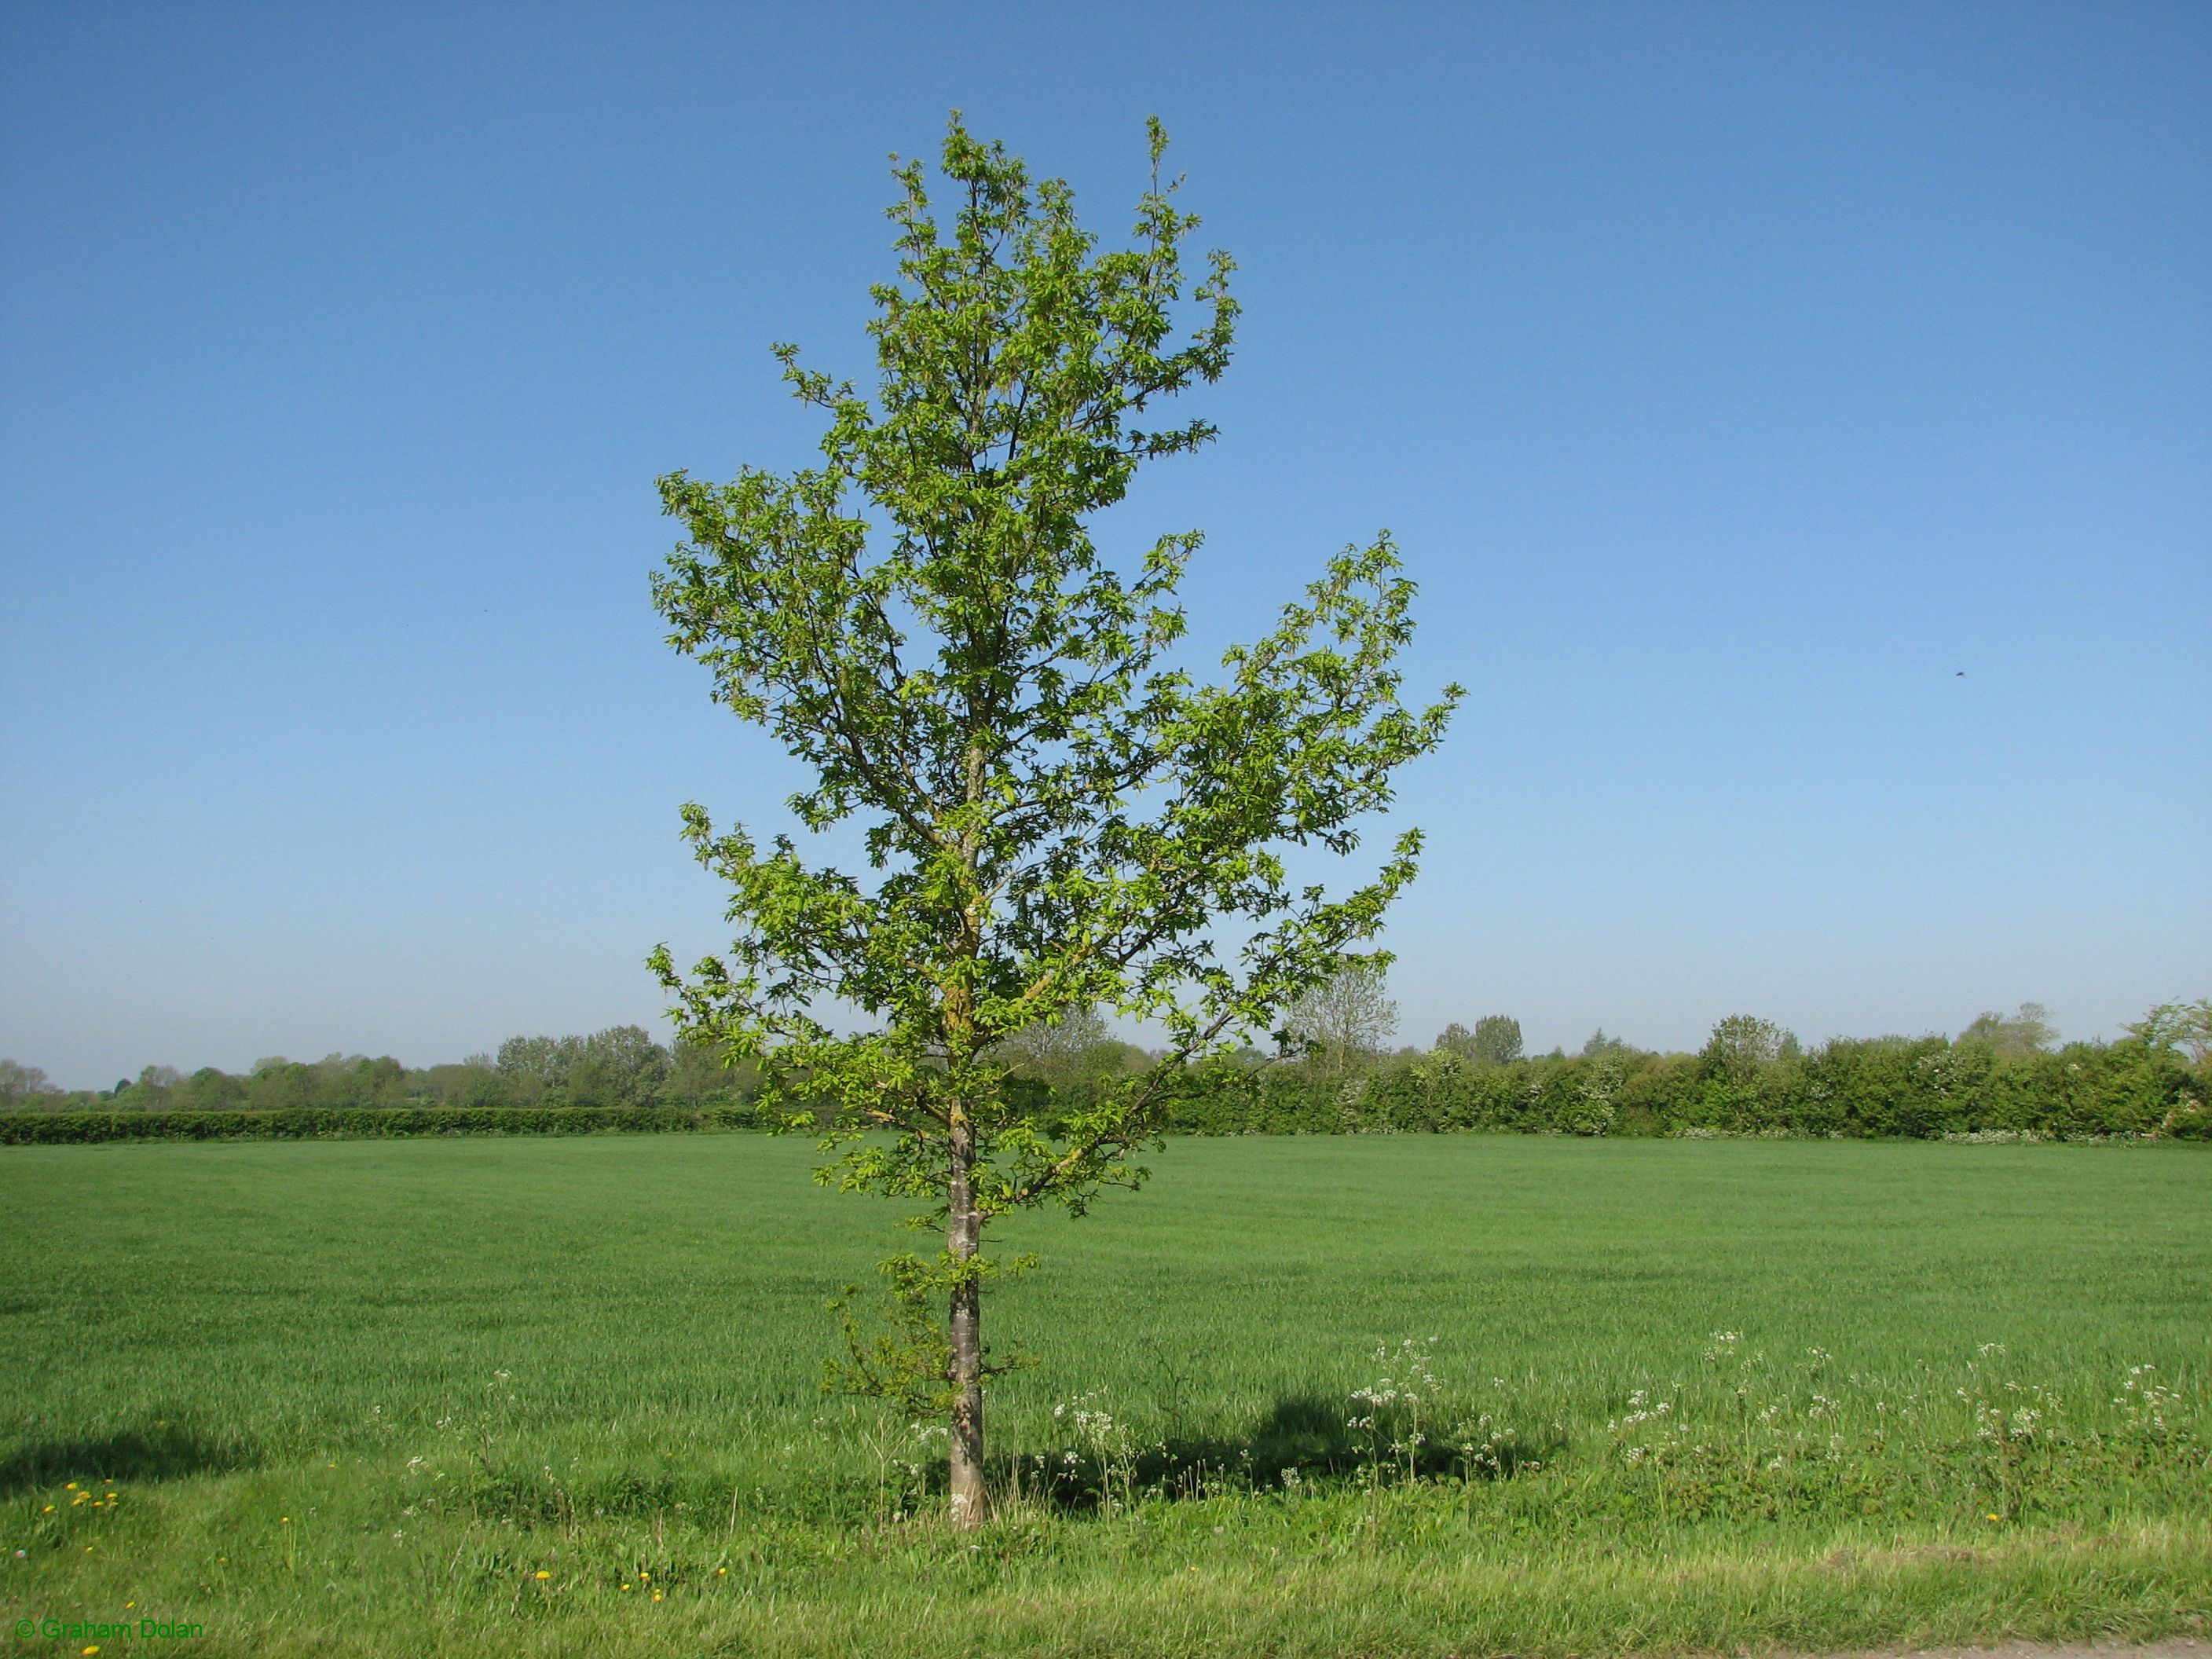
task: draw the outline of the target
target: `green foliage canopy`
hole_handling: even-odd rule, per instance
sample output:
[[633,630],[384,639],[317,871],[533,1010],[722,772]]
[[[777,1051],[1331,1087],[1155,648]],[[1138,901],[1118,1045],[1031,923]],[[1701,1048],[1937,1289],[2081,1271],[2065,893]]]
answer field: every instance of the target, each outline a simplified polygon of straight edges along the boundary
[[[720,702],[773,732],[817,778],[788,805],[810,830],[863,816],[875,884],[805,863],[788,836],[766,846],[687,805],[685,827],[702,861],[731,884],[738,940],[684,978],[662,950],[653,957],[690,1028],[773,1061],[767,1097],[832,1101],[851,1130],[892,1125],[908,1137],[848,1149],[842,1179],[907,1194],[938,1194],[944,1136],[959,1113],[988,1145],[975,1176],[986,1214],[1048,1195],[1080,1205],[1145,1130],[1141,1100],[1124,1099],[1058,1147],[989,1113],[1002,1071],[990,1050],[1011,1032],[1088,1006],[1164,1022],[1180,1063],[1234,1043],[1335,968],[1413,873],[1419,832],[1405,832],[1376,878],[1338,901],[1290,887],[1276,843],[1355,848],[1354,819],[1389,802],[1392,769],[1437,744],[1458,689],[1419,714],[1401,707],[1394,657],[1410,635],[1413,592],[1387,537],[1339,556],[1264,641],[1226,653],[1227,684],[1205,688],[1158,660],[1185,629],[1174,589],[1200,537],[1163,536],[1129,582],[1100,561],[1082,518],[1121,499],[1139,462],[1192,449],[1214,435],[1203,420],[1147,429],[1133,424],[1153,401],[1223,372],[1237,313],[1219,252],[1190,292],[1203,316],[1188,339],[1171,344],[1171,310],[1185,287],[1179,244],[1194,224],[1157,177],[1139,204],[1133,249],[1097,253],[1061,181],[1032,184],[1023,164],[954,120],[942,152],[957,206],[941,230],[918,162],[897,168],[900,283],[872,289],[880,387],[873,402],[776,349],[798,398],[828,416],[821,465],[782,477],[750,467],[725,486],[669,474],[661,495],[690,533],[653,586],[675,645],[710,667]],[[1235,969],[1219,960],[1206,930],[1224,915],[1260,921]],[[815,1010],[833,997],[862,1010],[877,1028],[840,1035]]]
[[[1356,819],[1389,803],[1394,769],[1437,744],[1459,689],[1419,712],[1401,706],[1395,656],[1410,636],[1413,593],[1388,536],[1336,556],[1264,640],[1226,653],[1224,684],[1203,686],[1163,659],[1186,629],[1175,592],[1200,536],[1162,536],[1128,580],[1099,558],[1085,520],[1121,499],[1140,463],[1193,450],[1214,435],[1206,421],[1152,424],[1152,404],[1224,372],[1237,314],[1224,253],[1188,282],[1180,247],[1196,223],[1158,178],[1165,135],[1152,124],[1152,173],[1127,249],[1101,251],[1061,180],[1033,181],[1020,160],[972,137],[955,115],[941,149],[951,212],[942,224],[919,162],[896,168],[898,280],[872,288],[878,386],[872,399],[776,348],[796,397],[826,418],[820,465],[783,475],[749,467],[720,486],[675,472],[659,481],[664,506],[688,533],[653,585],[675,647],[709,667],[719,702],[773,733],[815,776],[788,805],[810,830],[861,819],[872,878],[809,864],[787,835],[766,844],[689,805],[685,829],[700,860],[731,885],[734,945],[682,975],[663,947],[652,958],[685,1028],[765,1065],[764,1101],[835,1114],[836,1184],[925,1200],[948,1227],[947,1249],[927,1276],[902,1257],[900,1283],[951,1291],[954,1323],[983,1275],[980,1228],[1018,1206],[1055,1200],[1079,1212],[1101,1187],[1140,1180],[1127,1155],[1157,1131],[1159,1109],[1186,1069],[1237,1048],[1370,937],[1414,870],[1419,833],[1405,832],[1375,878],[1340,898],[1289,883],[1285,848],[1356,848]],[[1015,1032],[1094,1007],[1165,1027],[1168,1058],[1048,1133],[1004,1098],[1002,1042]],[[1226,917],[1250,927],[1230,960],[1211,931]],[[861,1012],[866,1028],[840,1032],[826,1017],[832,1000]],[[1196,324],[1177,337],[1187,286]]]

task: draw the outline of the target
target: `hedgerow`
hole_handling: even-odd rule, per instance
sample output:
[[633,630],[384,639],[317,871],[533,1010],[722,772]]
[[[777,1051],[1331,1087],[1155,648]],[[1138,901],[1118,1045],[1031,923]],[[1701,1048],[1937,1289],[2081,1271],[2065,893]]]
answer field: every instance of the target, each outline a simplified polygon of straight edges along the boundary
[[1399,1060],[1356,1077],[1318,1078],[1292,1067],[1223,1075],[1177,1097],[1170,1106],[1170,1132],[1202,1134],[1509,1132],[1569,1134],[2093,1139],[2108,1138],[2212,1139],[2212,1087],[2174,1052],[2132,1038],[2016,1057],[1937,1036],[1914,1040],[1843,1040],[1750,1068],[1734,1068],[1717,1054],[1656,1054],[1628,1050],[1475,1066],[1444,1053]]
[[[1655,1054],[1625,1048],[1483,1064],[1444,1049],[1336,1074],[1296,1062],[1191,1074],[1169,1098],[1160,1127],[1170,1135],[1497,1132],[1607,1136],[1960,1139],[1978,1140],[2212,1139],[2212,1078],[2175,1050],[2135,1037],[2019,1054],[1940,1037],[1843,1040],[1750,1062],[1717,1042],[1698,1054]],[[757,1127],[755,1110],[734,1089],[686,1099],[672,1088],[629,1103],[573,1103],[556,1092],[535,1103],[407,1103],[166,1109],[136,1105],[150,1090],[44,1097],[45,1109],[0,1112],[0,1146],[129,1140],[685,1132]],[[1033,1077],[1009,1076],[1004,1087],[1044,1127],[1090,1105],[1115,1079],[1092,1077],[1054,1088]]]
[[755,1121],[751,1109],[741,1106],[690,1110],[659,1107],[419,1107],[299,1108],[272,1110],[27,1112],[0,1114],[0,1145],[75,1144],[126,1140],[185,1140],[409,1137],[435,1135],[583,1134],[599,1133],[691,1132],[750,1127]]

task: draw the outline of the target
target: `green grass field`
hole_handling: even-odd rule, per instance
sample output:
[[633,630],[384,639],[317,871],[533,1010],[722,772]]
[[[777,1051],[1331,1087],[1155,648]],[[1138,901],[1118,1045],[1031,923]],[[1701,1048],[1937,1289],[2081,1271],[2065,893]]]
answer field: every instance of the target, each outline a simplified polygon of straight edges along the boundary
[[[2202,1627],[2212,1598],[2212,1155],[2190,1149],[1585,1141],[1480,1136],[1176,1142],[1146,1192],[1006,1231],[1045,1261],[988,1304],[986,1336],[1042,1357],[994,1392],[989,1425],[1009,1498],[980,1542],[951,1538],[939,1522],[927,1435],[817,1387],[837,1332],[823,1301],[911,1240],[889,1210],[811,1187],[810,1146],[746,1135],[9,1149],[0,1161],[0,1621],[161,1620],[200,1624],[208,1653],[1534,1654],[1838,1648],[1997,1638],[2148,1637]],[[1411,1339],[1436,1373],[1412,1480],[1383,1443],[1411,1425],[1351,1397],[1404,1371],[1394,1352]],[[33,1636],[24,1651],[76,1651],[100,1639]]]

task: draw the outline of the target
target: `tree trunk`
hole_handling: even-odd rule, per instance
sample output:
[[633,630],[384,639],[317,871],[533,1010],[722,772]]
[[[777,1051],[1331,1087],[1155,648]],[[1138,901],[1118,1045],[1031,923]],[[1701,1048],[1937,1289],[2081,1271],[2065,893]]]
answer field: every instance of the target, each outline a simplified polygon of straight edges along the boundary
[[[980,1285],[971,1278],[963,1278],[951,1290],[949,1322],[950,1382],[953,1390],[949,1456],[951,1517],[954,1528],[966,1531],[983,1525],[988,1512],[984,1476],[984,1436],[980,1330]],[[948,1251],[957,1263],[969,1262],[978,1252],[980,1229],[969,1176],[975,1152],[972,1131],[965,1122],[955,1122],[950,1139]]]

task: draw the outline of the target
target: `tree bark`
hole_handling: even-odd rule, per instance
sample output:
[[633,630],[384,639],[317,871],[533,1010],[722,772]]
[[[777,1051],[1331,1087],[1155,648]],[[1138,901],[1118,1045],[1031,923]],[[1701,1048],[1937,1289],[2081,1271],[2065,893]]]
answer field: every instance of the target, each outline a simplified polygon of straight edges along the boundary
[[[956,1530],[968,1530],[981,1526],[988,1518],[988,1503],[984,1478],[985,1455],[980,1324],[980,1286],[974,1279],[963,1277],[951,1291],[949,1320],[950,1382],[953,1390],[949,1456],[951,1521]],[[950,1138],[948,1251],[957,1263],[966,1264],[976,1255],[981,1231],[969,1176],[974,1157],[973,1131],[964,1121],[955,1121]]]

